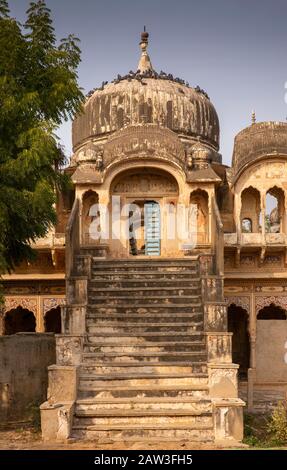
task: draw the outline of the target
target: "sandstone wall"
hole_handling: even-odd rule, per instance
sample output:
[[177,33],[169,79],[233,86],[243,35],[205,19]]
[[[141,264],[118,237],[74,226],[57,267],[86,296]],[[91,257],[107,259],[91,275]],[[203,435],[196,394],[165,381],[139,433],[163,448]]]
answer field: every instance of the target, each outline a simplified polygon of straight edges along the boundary
[[23,333],[19,333],[15,335],[0,337],[0,421],[25,419],[27,412],[27,408],[33,404],[41,403],[46,399],[47,385],[47,366],[56,363],[55,350],[55,339],[54,334]]

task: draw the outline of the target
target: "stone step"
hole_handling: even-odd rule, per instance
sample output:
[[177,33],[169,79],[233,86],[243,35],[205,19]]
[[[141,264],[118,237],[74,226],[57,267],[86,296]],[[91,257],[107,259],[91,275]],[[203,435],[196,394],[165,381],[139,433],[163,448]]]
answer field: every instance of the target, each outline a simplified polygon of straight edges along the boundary
[[164,307],[168,304],[172,305],[176,304],[193,305],[199,303],[199,295],[167,295],[149,295],[143,296],[137,294],[129,295],[120,295],[119,293],[116,295],[110,295],[106,297],[105,296],[101,297],[95,294],[90,293],[88,303],[95,305],[102,305],[106,306],[121,305],[126,302],[126,304],[130,306],[149,305],[155,305],[162,304]]
[[110,362],[90,362],[87,360],[81,364],[81,369],[89,374],[104,374],[112,376],[115,374],[142,374],[153,379],[153,375],[162,375],[171,373],[176,374],[187,374],[207,373],[207,366],[202,357],[202,361],[184,362],[182,359],[177,361],[173,360],[173,361],[159,362],[147,361],[145,357],[145,361],[123,362],[118,361]]
[[173,271],[168,270],[159,272],[151,270],[149,271],[134,271],[130,269],[127,269],[121,272],[108,271],[92,270],[92,275],[91,282],[100,281],[110,280],[119,281],[143,281],[145,282],[149,280],[159,279],[166,280],[180,280],[192,282],[196,282],[199,280],[197,271],[195,270]]
[[170,342],[165,343],[163,342],[155,344],[151,342],[147,342],[144,344],[140,344],[118,345],[113,342],[107,343],[92,343],[86,342],[84,345],[84,352],[104,353],[113,352],[119,354],[126,353],[126,354],[138,352],[144,355],[146,353],[153,353],[164,352],[169,353],[173,352],[200,351],[205,348],[205,341],[199,341],[189,342],[185,341],[185,342],[171,344]]
[[203,346],[200,351],[193,351],[185,352],[187,351],[157,352],[149,352],[145,351],[135,352],[129,352],[125,351],[119,352],[107,352],[103,353],[93,352],[84,352],[82,356],[84,365],[102,363],[103,366],[107,363],[114,363],[121,366],[124,363],[134,365],[134,363],[140,363],[140,365],[145,365],[149,366],[150,363],[154,363],[158,365],[164,365],[167,363],[174,363],[192,361],[192,365],[196,362],[205,361],[207,353]]
[[103,343],[110,342],[111,338],[115,338],[114,341],[118,344],[122,343],[127,344],[144,344],[146,341],[151,342],[178,342],[185,341],[202,340],[204,336],[203,332],[199,331],[188,332],[190,333],[176,332],[171,333],[169,332],[159,332],[155,333],[147,332],[139,334],[131,332],[126,334],[110,333],[103,335],[96,333],[88,334],[88,341],[91,343]]
[[171,264],[170,266],[166,266],[144,265],[143,266],[137,265],[131,266],[119,265],[103,267],[104,266],[93,266],[91,271],[92,275],[96,275],[100,272],[105,271],[105,275],[110,273],[115,274],[120,274],[127,271],[130,275],[134,272],[142,273],[143,277],[146,273],[153,274],[156,278],[159,274],[161,276],[167,273],[167,274],[171,273],[176,274],[181,273],[181,274],[185,273],[185,275],[191,275],[198,278],[198,269],[194,266],[175,266]]
[[138,314],[134,315],[128,314],[121,314],[123,315],[104,313],[106,314],[92,313],[88,313],[86,317],[86,324],[89,325],[93,324],[96,325],[101,325],[112,326],[124,324],[139,324],[143,325],[147,323],[160,324],[175,324],[197,323],[203,321],[203,314],[202,312],[187,314],[189,313],[182,313],[170,315],[161,313],[156,313],[150,314],[146,313],[142,315]]
[[[105,388],[97,385],[97,380],[91,380],[89,375],[86,380],[82,374],[78,391],[78,397],[80,398],[102,400],[117,400],[121,401],[125,400],[129,402],[134,399],[145,400],[165,399],[169,400],[172,399],[177,402],[194,398],[207,399],[209,392],[208,385],[202,383],[190,385],[173,385],[154,385],[122,386],[105,384]],[[200,380],[204,380],[201,377]]]
[[83,411],[74,413],[73,427],[80,425],[85,426],[90,426],[94,425],[101,426],[119,425],[123,426],[132,425],[177,425],[184,425],[190,427],[191,429],[203,425],[210,427],[213,425],[213,417],[211,412],[206,412],[182,410],[169,410],[147,411],[148,410],[138,411],[113,410],[109,411],[105,410],[101,411]]
[[148,257],[140,259],[131,258],[116,260],[99,260],[96,258],[92,258],[92,267],[97,269],[101,266],[105,270],[110,268],[111,269],[115,268],[128,269],[137,267],[142,268],[154,269],[159,267],[172,268],[180,267],[181,268],[191,267],[196,268],[199,266],[198,260],[193,259],[171,258],[155,258]]
[[214,438],[214,434],[213,427],[209,424],[197,424],[196,429],[188,425],[179,425],[177,422],[169,425],[165,424],[155,425],[127,425],[123,427],[123,425],[118,425],[102,426],[96,425],[87,427],[82,425],[73,426],[73,437],[80,439],[97,442],[99,444],[109,442],[137,442],[144,443],[173,442],[182,441],[206,443],[213,442]]
[[162,397],[160,398],[138,398],[134,399],[120,398],[109,400],[100,398],[95,400],[87,399],[78,399],[76,403],[76,413],[85,412],[92,412],[94,411],[104,413],[104,411],[110,412],[113,411],[115,412],[120,411],[135,412],[139,411],[156,412],[164,410],[168,410],[202,412],[208,412],[212,411],[212,403],[210,399],[204,398],[179,398],[181,397],[171,398]]
[[183,324],[170,324],[146,323],[142,324],[138,323],[128,323],[120,325],[116,324],[111,326],[112,325],[100,325],[96,324],[92,321],[87,321],[87,331],[89,335],[95,333],[99,335],[104,334],[116,334],[120,335],[125,334],[130,332],[136,334],[140,335],[143,333],[154,333],[155,335],[161,332],[166,332],[170,333],[181,332],[187,334],[194,331],[203,330],[203,322],[191,322]]
[[141,288],[137,287],[119,288],[114,287],[102,288],[89,287],[88,292],[89,299],[104,299],[125,298],[132,299],[140,297],[156,298],[161,297],[166,299],[173,298],[176,296],[180,297],[184,297],[195,296],[198,301],[201,293],[199,287],[169,287],[165,288],[157,286],[152,287],[145,287]]
[[155,372],[151,377],[141,372],[135,373],[114,373],[109,375],[103,374],[96,374],[87,370],[85,371],[86,368],[81,367],[80,380],[80,390],[85,390],[89,391],[94,390],[110,390],[111,386],[114,389],[125,387],[126,388],[134,387],[138,388],[149,387],[149,389],[161,387],[161,388],[172,387],[175,391],[179,388],[203,386],[208,386],[208,377],[207,373],[184,373],[184,374],[172,372],[170,370],[166,373],[159,374]]
[[136,305],[126,304],[114,305],[102,304],[96,305],[92,304],[88,304],[88,315],[92,315],[94,313],[107,315],[110,314],[135,314],[139,315],[150,314],[150,315],[155,314],[161,315],[165,314],[174,315],[178,313],[186,313],[190,314],[204,311],[201,302],[191,304],[178,304],[180,305],[172,304],[144,304],[146,305],[140,304]]
[[195,289],[200,288],[201,284],[199,278],[193,279],[173,279],[159,278],[156,276],[149,279],[133,279],[131,275],[128,279],[111,279],[107,280],[97,279],[90,279],[89,284],[90,289],[108,288],[116,288],[127,289],[131,288],[135,289],[152,288],[162,287],[166,288],[170,287],[174,288],[177,287],[182,288],[182,287]]

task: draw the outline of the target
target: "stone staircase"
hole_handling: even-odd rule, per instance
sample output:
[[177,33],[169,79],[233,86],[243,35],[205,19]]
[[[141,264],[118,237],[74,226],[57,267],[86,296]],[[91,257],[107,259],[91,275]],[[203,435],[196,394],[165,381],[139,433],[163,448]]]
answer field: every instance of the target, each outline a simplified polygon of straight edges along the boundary
[[78,389],[73,422],[73,436],[92,440],[133,441],[157,440],[166,441],[185,440],[207,442],[214,440],[214,422],[212,402],[209,397],[206,341],[204,333],[202,296],[198,260],[193,258],[181,259],[156,259],[102,260],[92,258],[92,273],[88,283],[88,303],[86,317],[86,334],[80,368]]

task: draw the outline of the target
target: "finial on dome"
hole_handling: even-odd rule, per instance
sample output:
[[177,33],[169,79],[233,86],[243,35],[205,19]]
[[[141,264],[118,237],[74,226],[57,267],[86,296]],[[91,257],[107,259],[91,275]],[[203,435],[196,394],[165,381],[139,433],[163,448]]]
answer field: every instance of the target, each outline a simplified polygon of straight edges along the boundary
[[149,56],[147,52],[149,34],[146,30],[146,28],[144,25],[144,30],[141,34],[141,40],[140,45],[142,52],[140,60],[139,59],[138,70],[141,74],[142,73],[153,70],[152,64]]
[[256,114],[254,109],[252,112],[252,119],[251,117],[252,124],[255,124],[256,122]]

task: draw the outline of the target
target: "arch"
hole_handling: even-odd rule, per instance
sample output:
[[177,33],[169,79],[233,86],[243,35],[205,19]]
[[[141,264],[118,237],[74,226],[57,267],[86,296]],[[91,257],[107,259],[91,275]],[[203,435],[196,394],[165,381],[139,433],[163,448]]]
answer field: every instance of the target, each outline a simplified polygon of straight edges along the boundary
[[36,332],[36,319],[33,312],[27,309],[25,309],[19,306],[17,308],[7,311],[4,317],[4,335],[10,335],[15,334],[21,332]]
[[250,220],[251,224],[252,232],[257,233],[261,231],[260,219],[261,211],[261,201],[260,192],[255,188],[251,186],[244,189],[241,193],[241,209],[240,222],[241,230],[243,227],[243,220]]
[[250,365],[250,340],[248,330],[248,314],[246,310],[239,306],[233,303],[228,306],[228,331],[233,333],[232,342],[232,359],[233,363],[239,364],[239,376],[242,378],[246,378],[247,376],[248,369]]
[[278,233],[282,232],[282,225],[285,221],[285,198],[284,191],[280,188],[278,186],[274,186],[267,191],[266,196],[266,210],[265,225],[265,229],[267,233]]
[[[114,256],[120,257],[140,255],[160,256],[178,250],[178,242],[176,229],[174,238],[169,238],[169,216],[166,208],[171,200],[176,208],[180,191],[178,181],[171,172],[152,166],[145,166],[141,165],[119,171],[112,180],[109,188],[110,202],[107,213],[113,216],[108,218],[109,232],[113,236],[109,241],[110,250]],[[139,238],[134,237],[135,233]]]
[[287,320],[287,316],[286,312],[283,308],[272,303],[268,306],[263,307],[260,311],[259,311],[257,316],[257,320]]
[[82,199],[82,239],[84,244],[93,244],[99,241],[100,235],[100,221],[99,202],[99,198],[98,193],[92,190],[89,190],[83,194]]
[[45,332],[50,332],[58,334],[62,333],[61,332],[61,308],[62,307],[58,306],[56,307],[51,309],[47,311],[44,317]]
[[175,177],[170,173],[162,169],[151,167],[140,167],[136,168],[129,168],[118,173],[113,179],[110,186],[110,192],[113,194],[129,194],[138,198],[143,197],[147,198],[154,197],[160,197],[165,194],[168,195],[178,195],[179,191],[178,183]]
[[[204,244],[208,243],[209,225],[209,216],[208,204],[209,198],[208,194],[205,190],[197,189],[192,191],[190,195],[190,219],[189,223],[191,235],[191,240],[195,231],[196,233],[196,244]],[[196,222],[196,227],[192,226]],[[194,210],[196,211],[194,215]],[[195,215],[197,217],[192,217]]]
[[152,172],[160,171],[167,174],[172,176],[177,183],[180,193],[184,188],[186,181],[186,177],[185,173],[180,165],[172,161],[156,161],[153,159],[146,159],[144,166],[143,167],[143,163],[138,161],[138,158],[131,157],[124,160],[115,161],[109,166],[107,168],[105,175],[104,184],[104,188],[109,190],[110,193],[111,191],[114,180],[121,175],[130,171],[136,171],[140,172],[144,170],[148,170]]

